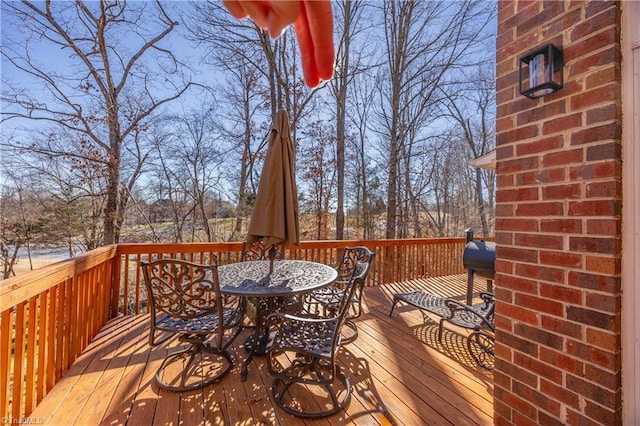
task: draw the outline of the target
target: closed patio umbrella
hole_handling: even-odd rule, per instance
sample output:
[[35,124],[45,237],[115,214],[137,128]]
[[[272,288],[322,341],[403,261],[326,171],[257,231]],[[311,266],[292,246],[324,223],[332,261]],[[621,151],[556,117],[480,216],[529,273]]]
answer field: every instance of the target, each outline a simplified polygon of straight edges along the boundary
[[269,255],[271,262],[270,270],[272,271],[275,257],[275,249],[273,245],[280,244],[284,247],[299,244],[298,198],[295,177],[295,155],[290,135],[289,122],[288,116],[285,110],[278,110],[272,125],[269,144],[248,229],[247,242],[251,243],[262,240],[264,246],[272,246]]

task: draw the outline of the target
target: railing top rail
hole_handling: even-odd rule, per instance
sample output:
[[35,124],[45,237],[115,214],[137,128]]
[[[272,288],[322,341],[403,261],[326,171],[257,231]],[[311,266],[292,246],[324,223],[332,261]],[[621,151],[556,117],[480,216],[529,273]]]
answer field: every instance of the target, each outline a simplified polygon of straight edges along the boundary
[[12,307],[32,297],[65,280],[73,277],[111,259],[117,255],[117,245],[111,245],[92,250],[76,257],[63,260],[26,273],[0,281],[0,312]]
[[[324,240],[302,241],[299,246],[291,246],[287,248],[291,250],[315,248],[330,248],[361,245],[366,246],[400,246],[420,244],[423,245],[435,245],[445,243],[457,243],[466,241],[464,237],[457,237],[453,238],[423,238],[401,239],[356,240]],[[241,249],[242,242],[212,242],[210,243],[122,243],[118,245],[118,254],[136,254],[146,252],[166,252],[175,247],[175,252],[193,252],[213,250],[221,248],[228,250],[237,250]]]

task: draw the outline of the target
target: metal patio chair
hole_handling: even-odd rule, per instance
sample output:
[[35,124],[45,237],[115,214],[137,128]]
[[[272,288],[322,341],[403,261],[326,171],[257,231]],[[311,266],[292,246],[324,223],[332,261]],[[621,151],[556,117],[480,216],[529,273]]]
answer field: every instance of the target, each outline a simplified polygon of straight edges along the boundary
[[473,359],[481,366],[486,369],[492,370],[494,366],[495,327],[494,323],[495,301],[494,294],[487,292],[479,292],[483,302],[471,306],[450,298],[445,298],[427,292],[423,290],[416,290],[411,292],[394,294],[392,306],[389,316],[391,316],[397,303],[402,301],[420,309],[425,317],[427,312],[439,316],[438,341],[442,342],[443,325],[447,322],[466,329],[472,330],[466,340],[467,350]]
[[[342,371],[336,360],[339,348],[342,342],[342,328],[346,321],[357,288],[362,287],[364,280],[363,276],[353,275],[344,288],[343,295],[337,308],[337,315],[326,318],[296,316],[283,313],[274,313],[267,316],[270,329],[275,332],[272,341],[267,351],[269,373],[274,376],[272,391],[275,403],[286,412],[299,417],[316,418],[328,416],[337,412],[344,408],[350,400],[351,386],[347,377]],[[324,402],[320,401],[320,407],[304,403],[310,400],[304,396],[312,393],[316,399],[324,397]]]
[[[155,380],[160,388],[171,391],[183,392],[202,388],[219,380],[230,370],[233,360],[227,348],[239,334],[243,308],[237,305],[230,307],[224,304],[220,291],[216,264],[202,265],[178,259],[162,259],[150,262],[140,262],[150,303],[151,330],[149,342],[150,346],[157,346],[177,334],[179,341],[188,346],[168,354],[156,372]],[[156,342],[155,336],[156,332],[165,332],[169,334]]]
[[318,311],[325,315],[335,315],[337,311],[344,294],[346,284],[354,273],[358,276],[362,276],[361,285],[355,291],[350,306],[350,310],[345,325],[350,330],[343,338],[344,343],[352,342],[357,338],[358,332],[357,326],[353,320],[359,317],[362,312],[362,296],[364,284],[374,258],[375,254],[367,248],[363,246],[346,247],[341,254],[340,259],[336,268],[338,272],[338,278],[334,285],[316,290],[308,294],[305,301],[309,312]]

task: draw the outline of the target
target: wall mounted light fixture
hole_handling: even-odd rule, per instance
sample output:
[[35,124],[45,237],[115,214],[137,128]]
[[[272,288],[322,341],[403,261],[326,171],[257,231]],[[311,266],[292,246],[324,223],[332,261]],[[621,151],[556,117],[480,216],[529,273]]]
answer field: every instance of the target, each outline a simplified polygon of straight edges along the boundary
[[552,44],[547,44],[528,53],[520,58],[519,63],[519,84],[520,94],[533,99],[541,97],[555,92],[563,87],[563,57],[562,50]]

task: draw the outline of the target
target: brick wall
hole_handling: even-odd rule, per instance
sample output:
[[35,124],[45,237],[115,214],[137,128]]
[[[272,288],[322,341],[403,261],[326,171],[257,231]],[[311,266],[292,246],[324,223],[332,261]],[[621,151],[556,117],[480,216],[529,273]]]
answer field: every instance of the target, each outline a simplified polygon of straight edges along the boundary
[[[499,6],[497,50],[497,148],[496,239],[497,245],[496,280],[497,314],[496,321],[495,424],[584,424],[612,425],[621,423],[621,303],[620,282],[621,260],[621,125],[620,6],[617,2],[542,1],[500,1]],[[535,101],[518,94],[518,57],[548,42],[561,46],[564,53],[564,89]]]

